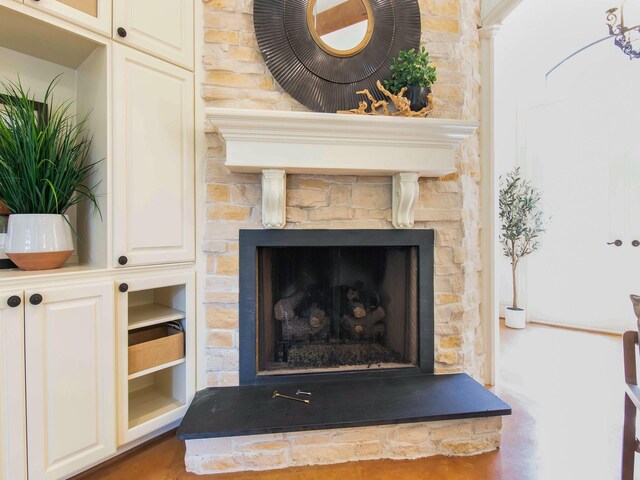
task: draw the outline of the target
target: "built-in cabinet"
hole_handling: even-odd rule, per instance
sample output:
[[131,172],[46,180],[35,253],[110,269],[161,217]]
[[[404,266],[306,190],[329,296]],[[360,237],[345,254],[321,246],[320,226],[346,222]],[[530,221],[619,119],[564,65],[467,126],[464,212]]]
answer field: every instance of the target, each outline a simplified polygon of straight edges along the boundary
[[66,20],[87,28],[102,34],[110,35],[111,31],[111,0],[24,0],[24,3],[35,8],[40,9]]
[[27,475],[26,430],[25,377],[24,354],[24,320],[23,297],[22,292],[14,290],[0,291],[0,480],[25,480]]
[[[118,444],[125,444],[148,434],[169,423],[181,419],[188,406],[188,401],[195,393],[195,276],[191,274],[132,278],[123,278],[119,284],[117,297],[119,381],[118,390],[119,419]],[[148,367],[142,370],[136,369],[131,357],[134,353],[129,347],[134,337],[156,329],[174,328],[183,339],[184,354],[162,360],[152,360]],[[164,340],[160,338],[152,343]]]
[[116,409],[113,400],[115,389],[115,342],[114,293],[112,281],[91,285],[71,285],[55,288],[35,288],[25,292],[25,346],[27,409],[28,467],[30,478],[55,479],[62,478],[115,452],[116,446],[115,435]]
[[113,38],[123,43],[188,69],[193,69],[194,63],[194,7],[193,0],[164,0],[160,3],[155,0],[113,0]]
[[[99,182],[100,214],[82,203],[71,215],[79,237],[77,261],[56,271],[37,272],[0,271],[0,480],[65,479],[132,447],[137,440],[148,438],[177,424],[195,393],[195,334],[194,147],[193,0],[167,0],[161,4],[147,0],[0,0],[0,78],[20,79],[37,97],[56,74],[64,72],[62,96],[73,100],[78,116],[91,112],[88,124],[94,138],[90,159],[100,162],[94,182]],[[129,345],[144,349],[146,342],[162,342],[163,328],[174,347],[173,356],[155,361],[151,367],[130,371]]]
[[36,288],[29,290],[7,290],[0,293],[0,419],[2,428],[0,438],[0,479],[9,480],[28,478],[35,479],[56,479],[63,478],[114,453],[116,449],[115,429],[116,413],[114,398],[116,376],[114,296],[113,282]]
[[113,45],[114,90],[119,93],[114,99],[114,223],[114,258],[116,266],[131,266],[194,261],[194,80],[191,72],[122,45]]

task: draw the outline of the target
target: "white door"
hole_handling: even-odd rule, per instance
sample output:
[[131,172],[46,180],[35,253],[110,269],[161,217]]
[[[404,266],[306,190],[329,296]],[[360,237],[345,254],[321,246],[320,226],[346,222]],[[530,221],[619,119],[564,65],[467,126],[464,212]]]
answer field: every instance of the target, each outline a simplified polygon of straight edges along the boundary
[[22,291],[14,290],[0,292],[0,480],[24,480],[27,476],[25,393],[24,347],[24,307],[22,301]]
[[192,73],[117,43],[113,48],[114,62],[114,137],[115,176],[114,189],[114,256],[116,265],[139,265],[194,261],[194,82]]
[[625,140],[635,138],[634,127],[608,117],[610,105],[586,102],[583,97],[554,102],[532,109],[527,116],[526,135],[527,169],[535,184],[542,191],[545,213],[552,217],[548,230],[541,238],[541,249],[526,259],[526,300],[530,319],[585,328],[619,332],[635,327],[635,319],[629,298],[630,293],[640,293],[640,247],[634,247],[632,242],[640,239],[640,164],[637,160],[640,150],[634,142]]
[[113,0],[113,38],[131,46],[186,68],[193,70],[194,62],[194,7],[193,0],[164,0],[160,2],[153,0]]
[[82,470],[114,453],[116,448],[115,431],[116,424],[114,291],[111,281],[97,284],[75,285],[26,291],[25,298],[26,371],[28,452],[29,477],[35,479],[59,479]]
[[24,0],[24,3],[33,7],[40,9],[84,27],[105,35],[111,36],[111,0]]

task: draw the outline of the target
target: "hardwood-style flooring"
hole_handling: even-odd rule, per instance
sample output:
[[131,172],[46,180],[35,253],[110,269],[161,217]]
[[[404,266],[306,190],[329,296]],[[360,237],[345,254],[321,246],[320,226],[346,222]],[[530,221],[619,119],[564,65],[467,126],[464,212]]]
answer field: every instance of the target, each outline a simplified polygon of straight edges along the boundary
[[[448,458],[442,456],[410,461],[369,461],[327,466],[296,468],[275,471],[226,474],[213,477],[217,480],[411,480],[426,479],[449,480],[619,480],[623,401],[622,349],[620,337],[568,330],[531,324],[523,331],[501,328],[501,379],[494,391],[512,406],[514,414],[504,419],[502,448],[498,451],[471,457]],[[79,478],[86,480],[177,480],[203,478],[185,473],[183,465],[184,446],[174,436],[168,436],[125,457]]]

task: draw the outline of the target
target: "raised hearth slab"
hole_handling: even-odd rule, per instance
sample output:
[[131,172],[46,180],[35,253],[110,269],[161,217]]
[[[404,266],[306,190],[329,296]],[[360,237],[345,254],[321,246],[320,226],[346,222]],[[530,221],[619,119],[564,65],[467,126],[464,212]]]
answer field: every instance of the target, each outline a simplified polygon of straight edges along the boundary
[[[353,427],[511,415],[511,407],[466,374],[449,374],[445,375],[428,375],[331,381],[309,383],[273,385],[260,385],[208,388],[197,393],[177,432],[178,439],[186,440]],[[312,401],[309,405],[281,398],[271,398],[274,390],[293,397],[298,389],[312,393],[311,397],[299,396]]]

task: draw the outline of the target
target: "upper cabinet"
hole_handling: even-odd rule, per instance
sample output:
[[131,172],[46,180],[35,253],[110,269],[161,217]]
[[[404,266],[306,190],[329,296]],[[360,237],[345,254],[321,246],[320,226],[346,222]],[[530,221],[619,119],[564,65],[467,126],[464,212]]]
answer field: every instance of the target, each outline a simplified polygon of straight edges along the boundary
[[25,4],[47,11],[57,16],[105,35],[111,36],[111,0],[24,0]]
[[194,61],[194,9],[193,0],[164,0],[160,3],[156,0],[113,0],[113,38],[123,43],[193,71]]
[[185,70],[124,46],[115,44],[113,49],[114,129],[114,208],[113,221],[115,266],[131,266],[194,261],[194,85],[193,74]]

